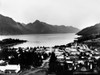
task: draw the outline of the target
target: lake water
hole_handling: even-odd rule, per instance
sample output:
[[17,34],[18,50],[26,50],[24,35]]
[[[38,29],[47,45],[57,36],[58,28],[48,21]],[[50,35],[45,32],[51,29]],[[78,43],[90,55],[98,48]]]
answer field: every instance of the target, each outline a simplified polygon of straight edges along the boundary
[[17,47],[31,47],[44,46],[50,47],[56,45],[64,45],[70,42],[74,42],[73,41],[77,36],[76,37],[75,33],[66,33],[64,34],[38,34],[24,35],[7,35],[3,36],[5,35],[0,35],[0,40],[7,38],[12,38],[24,40],[27,40],[28,42],[14,46]]

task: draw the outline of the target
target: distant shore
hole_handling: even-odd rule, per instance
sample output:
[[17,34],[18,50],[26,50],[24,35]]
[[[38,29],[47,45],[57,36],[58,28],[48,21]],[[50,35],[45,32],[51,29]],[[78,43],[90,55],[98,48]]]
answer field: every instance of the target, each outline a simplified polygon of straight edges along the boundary
[[9,47],[19,44],[20,44],[28,41],[26,40],[21,40],[17,39],[7,38],[8,39],[4,39],[0,41],[0,46],[1,48],[5,47]]

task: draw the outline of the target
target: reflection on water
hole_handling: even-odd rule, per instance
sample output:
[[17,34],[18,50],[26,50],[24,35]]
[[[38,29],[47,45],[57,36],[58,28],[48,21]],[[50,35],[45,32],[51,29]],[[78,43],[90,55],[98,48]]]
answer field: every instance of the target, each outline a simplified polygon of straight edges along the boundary
[[71,34],[68,33],[66,34],[38,34],[24,35],[5,35],[7,36],[2,35],[0,36],[0,40],[7,38],[15,38],[24,40],[28,40],[28,42],[18,45],[14,46],[17,47],[29,47],[42,46],[50,46],[48,47],[56,45],[61,45],[66,44],[73,41],[75,37],[78,37],[74,34],[76,33],[69,33]]

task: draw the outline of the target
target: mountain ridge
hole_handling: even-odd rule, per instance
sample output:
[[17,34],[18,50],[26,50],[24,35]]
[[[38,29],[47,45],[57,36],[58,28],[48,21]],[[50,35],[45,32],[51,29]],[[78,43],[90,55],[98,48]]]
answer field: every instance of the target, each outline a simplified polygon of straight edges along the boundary
[[11,35],[26,34],[44,34],[48,33],[46,34],[51,33],[75,33],[79,31],[79,29],[71,26],[67,26],[61,25],[62,26],[53,25],[43,22],[42,22],[38,20],[34,21],[36,22],[25,24],[23,25],[22,23],[14,21],[12,18],[5,16],[4,16],[0,14],[0,35]]

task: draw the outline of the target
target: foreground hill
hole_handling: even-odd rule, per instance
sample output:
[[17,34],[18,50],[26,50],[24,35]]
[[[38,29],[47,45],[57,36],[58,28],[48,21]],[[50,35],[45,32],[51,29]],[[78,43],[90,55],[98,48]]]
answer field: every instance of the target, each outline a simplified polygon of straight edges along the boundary
[[93,26],[88,27],[84,29],[77,33],[77,35],[82,35],[76,39],[78,40],[76,41],[87,44],[89,47],[93,47],[97,49],[97,47],[100,51],[100,23],[99,23],[97,24],[96,24]]
[[100,34],[100,23],[96,24],[94,26],[88,27],[84,29],[77,33],[77,35],[84,35],[82,36],[87,35],[96,34]]
[[63,26],[65,25],[60,26],[56,26],[52,25],[42,22],[41,22],[38,20],[35,21],[35,22],[27,24],[24,24],[24,25],[21,23],[14,21],[12,18],[1,15],[0,16],[0,35],[9,35],[24,34],[39,34],[43,33],[41,34],[50,33],[75,33],[79,31],[79,29],[69,26]]

